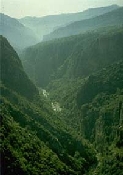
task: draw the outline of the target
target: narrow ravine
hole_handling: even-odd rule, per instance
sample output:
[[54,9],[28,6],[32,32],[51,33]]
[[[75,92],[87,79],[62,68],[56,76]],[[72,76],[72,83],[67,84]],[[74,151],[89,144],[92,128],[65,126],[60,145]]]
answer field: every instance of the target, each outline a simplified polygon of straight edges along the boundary
[[[56,101],[51,101],[51,104],[53,111],[57,112],[61,112],[62,110],[62,108],[61,108],[59,103]],[[42,93],[45,98],[49,98],[48,97],[50,94],[44,89],[42,89]]]

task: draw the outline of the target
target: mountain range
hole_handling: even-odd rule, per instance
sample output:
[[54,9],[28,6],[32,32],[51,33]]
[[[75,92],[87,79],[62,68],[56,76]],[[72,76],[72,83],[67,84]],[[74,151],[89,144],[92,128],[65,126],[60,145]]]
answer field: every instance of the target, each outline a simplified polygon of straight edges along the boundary
[[1,12],[0,14],[0,35],[2,35],[7,38],[13,47],[18,50],[24,49],[24,48],[34,44],[38,43],[39,40],[37,38],[35,34],[31,29],[26,27],[22,24],[16,19],[15,18],[11,18],[10,16],[2,14]]
[[96,16],[101,15],[108,12],[118,8],[120,7],[116,5],[112,5],[112,6],[97,8],[89,9],[82,12],[69,14],[54,15],[43,17],[26,17],[19,19],[13,18],[7,15],[0,13],[0,34],[7,38],[10,42],[13,47],[14,47],[19,54],[23,49],[32,45],[34,45],[42,40],[44,35],[46,35],[52,32],[56,29],[60,27],[62,27],[74,22],[74,21],[78,21],[84,19],[88,19]]
[[[1,125],[0,129],[1,141],[1,145],[0,149],[1,155],[1,175],[59,175],[122,175],[123,159],[123,48],[123,38],[122,13],[123,9],[115,5],[106,7],[90,9],[81,13],[50,16],[41,18],[41,20],[47,19],[48,29],[46,32],[50,32],[60,25],[62,25],[62,29],[75,25],[70,36],[59,36],[55,39],[46,38],[51,41],[44,41],[36,44],[40,39],[40,27],[36,29],[40,18],[28,18],[22,19],[30,25],[30,29],[18,20],[2,14],[1,17],[5,18],[6,36],[0,35],[0,65],[0,111]],[[80,33],[76,33],[76,26],[79,26]],[[39,40],[32,41],[36,34]],[[24,39],[29,40],[28,45],[25,45]],[[72,18],[80,21],[71,21]],[[2,26],[5,20],[1,20]],[[39,29],[39,33],[34,31]],[[20,37],[20,40],[14,40]]]
[[123,22],[123,7],[122,7],[120,8],[119,8],[110,12],[104,13],[106,14],[99,15],[95,17],[88,19],[77,21],[70,24],[64,27],[59,28],[55,30],[51,33],[50,34],[43,37],[43,40],[51,40],[57,38],[67,37],[68,36],[75,35],[89,31],[98,29],[99,28],[107,26],[121,25]]
[[42,39],[44,35],[48,34],[55,30],[55,29],[60,27],[65,26],[68,24],[73,23],[75,21],[83,20],[84,19],[88,19],[97,16],[101,15],[108,12],[119,8],[119,6],[115,5],[111,5],[111,6],[95,8],[91,8],[82,12],[76,13],[72,13],[56,15],[53,15],[41,17],[30,17],[32,16],[26,17],[19,19],[19,23],[20,22],[26,26],[32,29],[37,35],[40,39],[40,40]]

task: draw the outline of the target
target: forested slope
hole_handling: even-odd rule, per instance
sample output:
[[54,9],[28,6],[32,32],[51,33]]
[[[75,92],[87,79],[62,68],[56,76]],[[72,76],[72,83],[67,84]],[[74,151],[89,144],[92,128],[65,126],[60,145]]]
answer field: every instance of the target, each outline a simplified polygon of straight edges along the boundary
[[[65,125],[59,117],[57,112],[55,114],[51,107],[51,104],[42,97],[39,96],[38,91],[34,84],[29,80],[24,71],[18,56],[6,39],[1,36],[0,41],[1,39],[2,46],[1,44],[2,49],[1,60],[3,66],[1,67],[2,71],[2,77],[0,86],[1,92],[0,102],[1,108],[1,134],[2,138],[1,147],[2,169],[2,174],[32,174],[37,175],[42,174],[79,174],[84,173],[89,170],[90,167],[97,162],[94,149],[84,138],[78,136],[78,134],[73,130]],[[30,86],[32,94],[31,94],[27,86]],[[11,79],[7,82],[7,77]],[[21,75],[20,79],[17,75]],[[17,88],[17,84],[19,85],[19,89]],[[15,71],[13,74],[13,69]]]
[[27,76],[23,69],[22,64],[16,52],[8,42],[3,36],[0,36],[0,48],[1,52],[0,57],[1,66],[0,68],[1,76],[1,80],[4,85],[8,88],[19,93],[21,95],[25,97],[26,97],[31,100],[35,98],[34,97],[38,96],[38,92],[36,88],[31,81]]
[[57,80],[52,82],[48,87],[49,92],[52,100],[59,102],[62,108],[61,116],[65,122],[79,132],[79,134],[91,142],[97,151],[98,163],[99,163],[97,167],[88,175],[96,173],[102,175],[104,174],[109,175],[112,173],[113,175],[122,174],[122,170],[123,150],[123,95],[123,62],[118,62],[102,69],[102,70],[97,73],[94,73],[88,77],[84,79],[77,79],[66,81],[62,79]]
[[[1,133],[1,146],[2,170],[2,174],[8,174],[47,175],[54,174],[58,175],[62,174],[69,175],[122,175],[123,159],[123,48],[123,30],[122,25],[113,25],[115,26],[105,27],[97,30],[74,36],[54,40],[40,43],[34,46],[25,49],[21,56],[21,60],[6,38],[0,36],[0,49],[2,52],[0,56],[1,68],[0,66],[1,78],[0,83]],[[53,109],[56,104],[60,110]]]
[[44,42],[29,48],[24,51],[22,55],[22,59],[25,70],[32,80],[39,86],[44,87],[52,80],[65,77],[70,78],[74,78],[83,77],[87,76],[95,71],[97,71],[106,66],[123,58],[123,51],[122,47],[123,43],[123,31],[122,27],[113,27],[108,29],[104,28],[100,30],[91,32],[81,35],[77,35],[77,36],[60,39],[47,42]]

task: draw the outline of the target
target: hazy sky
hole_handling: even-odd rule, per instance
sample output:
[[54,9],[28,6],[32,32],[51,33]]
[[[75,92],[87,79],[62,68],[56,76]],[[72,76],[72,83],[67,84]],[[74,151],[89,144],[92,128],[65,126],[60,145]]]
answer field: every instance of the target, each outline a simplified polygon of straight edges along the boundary
[[116,4],[123,6],[123,0],[0,0],[1,3],[0,8],[0,12],[4,13],[13,17],[19,18],[25,16],[42,16],[55,14],[66,13],[82,11],[88,8],[95,7],[105,6],[109,5]]

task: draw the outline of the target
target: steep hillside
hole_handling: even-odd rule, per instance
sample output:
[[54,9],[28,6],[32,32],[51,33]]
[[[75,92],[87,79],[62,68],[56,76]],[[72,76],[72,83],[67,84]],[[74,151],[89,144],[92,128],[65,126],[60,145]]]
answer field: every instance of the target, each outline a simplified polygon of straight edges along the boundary
[[57,70],[72,53],[72,52],[74,49],[75,45],[77,45],[77,41],[80,40],[79,37],[77,39],[71,38],[59,40],[51,42],[46,42],[38,44],[32,47],[26,49],[21,56],[21,59],[26,72],[31,78],[34,82],[40,86],[44,86],[48,84],[51,79],[52,74],[55,73],[56,73]]
[[[78,44],[77,50],[73,53],[72,58],[73,59],[69,59],[69,63],[64,63],[70,66],[68,68],[67,66],[66,72],[67,76],[71,78],[71,77],[75,78],[76,77],[86,76],[94,72],[99,70],[104,67],[120,60],[123,58],[123,52],[122,48],[123,42],[123,31],[122,27],[113,31],[112,30],[108,31],[105,33],[100,32],[98,36],[98,32],[94,34],[95,33],[91,33],[90,37],[87,38],[86,42],[81,42],[81,44]],[[66,65],[63,66],[66,67]]]
[[8,88],[14,91],[15,91],[21,95],[28,98],[28,99],[32,100],[38,96],[38,91],[36,88],[27,76],[24,71],[20,60],[16,52],[9,43],[3,36],[0,36],[0,48],[1,52],[0,57],[1,68],[0,66],[1,78],[1,82]]
[[77,100],[79,105],[82,105],[86,103],[90,103],[94,98],[96,96],[100,93],[104,93],[109,95],[112,94],[116,93],[117,90],[123,88],[123,78],[122,80],[123,74],[123,62],[119,62],[119,63],[113,65],[107,68],[105,68],[101,71],[99,73],[90,75],[88,79],[84,84],[81,89],[78,95],[78,100]]
[[7,38],[12,45],[15,49],[22,49],[24,48],[35,44],[38,43],[38,40],[35,35],[33,31],[23,25],[19,22],[18,21],[17,19],[13,18],[11,18],[11,17],[0,13],[0,34]]
[[46,35],[50,33],[54,30],[62,26],[66,26],[66,25],[71,23],[75,21],[83,20],[84,19],[88,19],[96,16],[101,15],[108,12],[116,9],[120,7],[116,5],[111,5],[111,6],[96,8],[89,9],[82,12],[77,13],[63,14],[57,15],[53,15],[41,17],[25,17],[21,19],[19,19],[20,22],[26,26],[32,29],[39,38],[40,40],[42,39],[44,35]]
[[36,135],[34,132],[30,131],[27,129],[20,126],[13,118],[13,114],[5,113],[5,110],[2,115],[1,135],[2,140],[1,151],[1,164],[2,168],[1,171],[2,175],[6,174],[9,175],[16,174],[20,175],[24,174],[27,175],[32,174],[36,175],[43,174],[75,174],[75,173],[67,168],[59,159],[53,151],[46,146]]
[[41,43],[33,47],[31,47],[25,50],[22,56],[23,62],[24,67],[27,73],[34,82],[39,86],[44,87],[52,80],[65,77],[68,78],[79,78],[87,76],[95,71],[97,71],[106,66],[123,58],[123,48],[122,50],[123,42],[123,31],[122,27],[116,27],[108,29],[106,28],[100,30],[96,32],[90,32],[85,34],[67,38]]
[[[1,36],[0,40],[2,48],[1,61],[2,62],[1,73],[2,74],[0,88],[1,93],[0,96],[1,120],[2,121],[1,134],[2,138],[1,142],[2,174],[23,174],[28,175],[32,174],[36,175],[41,174],[65,174],[78,175],[84,173],[89,170],[90,167],[96,164],[95,150],[93,148],[86,140],[81,137],[78,137],[78,134],[71,128],[67,127],[59,116],[58,113],[54,113],[53,109],[51,108],[51,104],[42,97],[39,97],[38,92],[36,88],[33,84],[28,78],[24,72],[20,61],[15,51],[10,45],[6,39]],[[36,99],[35,95],[38,96]]]
[[64,27],[59,28],[55,30],[51,33],[43,38],[43,40],[51,40],[57,38],[67,37],[68,36],[75,35],[86,32],[91,30],[98,29],[100,27],[111,26],[115,25],[119,25],[123,24],[123,7],[117,9],[107,13],[90,19],[82,20],[72,23]]
[[110,175],[110,173],[114,175],[122,174],[122,170],[123,162],[122,164],[123,156],[123,61],[110,65],[106,67],[97,73],[95,73],[84,79],[77,79],[66,81],[60,79],[52,82],[47,89],[50,94],[52,100],[59,102],[63,110],[61,116],[67,124],[79,132],[79,134],[83,136],[90,141],[97,150],[98,166],[90,171],[89,175],[97,174],[102,175],[107,174],[105,175]]
[[122,174],[123,158],[123,61],[118,63],[104,69],[98,73],[90,76],[82,86],[77,96],[77,102],[80,108],[81,128],[82,134],[92,142],[93,142],[96,148],[101,154],[99,157],[100,163],[97,168],[96,172],[101,175],[105,174],[109,175],[110,174]]

